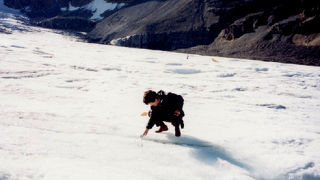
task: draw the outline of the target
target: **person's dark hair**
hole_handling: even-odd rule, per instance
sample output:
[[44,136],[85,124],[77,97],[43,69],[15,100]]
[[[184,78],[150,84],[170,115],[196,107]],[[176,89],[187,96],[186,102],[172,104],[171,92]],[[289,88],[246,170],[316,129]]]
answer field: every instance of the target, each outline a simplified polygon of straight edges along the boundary
[[159,99],[159,96],[155,91],[149,90],[144,93],[143,102],[147,105],[149,104],[147,103],[154,102],[158,97]]

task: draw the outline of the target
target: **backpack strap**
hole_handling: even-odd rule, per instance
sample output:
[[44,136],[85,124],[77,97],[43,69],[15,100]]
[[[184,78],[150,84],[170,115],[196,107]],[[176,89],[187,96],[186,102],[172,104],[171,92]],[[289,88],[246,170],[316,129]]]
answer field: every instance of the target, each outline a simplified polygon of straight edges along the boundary
[[157,94],[159,95],[160,99],[164,99],[164,98],[166,95],[166,93],[162,90],[160,90]]

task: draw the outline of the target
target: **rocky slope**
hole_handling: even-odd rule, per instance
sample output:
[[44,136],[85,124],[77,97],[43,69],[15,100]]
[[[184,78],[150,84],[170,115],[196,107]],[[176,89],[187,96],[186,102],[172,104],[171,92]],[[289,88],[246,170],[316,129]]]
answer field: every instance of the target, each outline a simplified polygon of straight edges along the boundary
[[84,31],[88,32],[92,30],[95,26],[96,22],[102,19],[109,14],[130,3],[133,0],[44,0],[4,0],[4,4],[11,8],[18,9],[25,13],[31,18],[33,23],[40,26],[49,28],[71,30],[80,31]]
[[[26,13],[29,17],[36,18],[42,17],[49,18],[59,15],[68,16],[79,16],[91,18],[96,11],[98,13],[100,9],[104,9],[106,11],[111,11],[117,9],[126,3],[129,3],[134,0],[4,0],[4,4],[10,8],[19,9]],[[102,15],[103,11],[98,15]],[[99,19],[100,17],[96,18]]]
[[271,1],[249,0],[186,0],[182,1],[150,1],[119,10],[106,18],[95,27],[88,35],[91,41],[95,42],[120,45],[125,46],[167,50],[177,50],[182,52],[197,53],[222,56],[237,57],[313,65],[320,65],[320,29],[319,2],[309,0],[275,0]]
[[122,9],[118,11],[106,18],[96,26],[96,28],[88,34],[88,35],[92,42],[107,43],[135,47],[168,50],[176,50],[176,49],[192,47],[201,44],[210,44],[214,39],[215,32],[210,30],[210,25],[218,22],[219,17],[214,14],[210,14],[206,17],[203,17],[203,4],[193,0],[184,0],[182,1],[148,1],[137,5]]
[[[191,53],[255,59],[312,65],[320,65],[320,1],[308,0],[272,0],[268,1],[256,0],[127,0],[50,0],[46,1],[36,0],[5,0],[6,4],[11,7],[23,9],[32,17],[51,17],[40,20],[37,24],[46,27],[79,30],[88,32],[87,38],[91,42],[152,49],[169,50]],[[97,8],[98,1],[114,5],[104,11]],[[92,18],[94,17],[106,17],[102,20]]]

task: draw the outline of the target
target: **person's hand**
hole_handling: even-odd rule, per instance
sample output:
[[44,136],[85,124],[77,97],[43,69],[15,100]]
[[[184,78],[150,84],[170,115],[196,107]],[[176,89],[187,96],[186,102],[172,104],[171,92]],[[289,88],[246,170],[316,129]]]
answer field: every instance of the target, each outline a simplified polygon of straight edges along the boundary
[[146,128],[146,129],[142,135],[142,136],[146,136],[148,133],[149,129]]
[[178,110],[177,109],[174,113],[175,116],[180,116],[181,112]]

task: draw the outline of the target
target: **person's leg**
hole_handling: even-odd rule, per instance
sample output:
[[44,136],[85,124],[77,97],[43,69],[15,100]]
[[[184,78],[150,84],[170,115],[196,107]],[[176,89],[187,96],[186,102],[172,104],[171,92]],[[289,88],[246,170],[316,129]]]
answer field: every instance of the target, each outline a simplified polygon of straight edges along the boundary
[[159,133],[163,131],[167,131],[168,129],[168,127],[163,123],[165,122],[158,120],[160,121],[156,121],[156,126],[160,126],[160,128],[156,131],[154,132]]
[[172,117],[171,120],[172,120],[171,122],[172,124],[175,128],[175,136],[179,137],[180,135],[181,137],[180,124],[182,128],[181,122],[183,123],[182,119],[179,117]]
[[156,126],[158,127],[161,126],[159,127],[163,126],[166,126],[163,121],[159,120],[157,121],[156,122]]
[[182,116],[179,120],[179,123],[182,129],[184,128],[184,122],[182,118]]
[[175,136],[179,137],[180,135],[181,137],[181,133],[179,125],[175,126]]
[[177,116],[179,117],[172,117],[171,120],[173,126],[179,126],[180,125],[183,130],[184,126],[184,122],[182,118],[182,116]]

